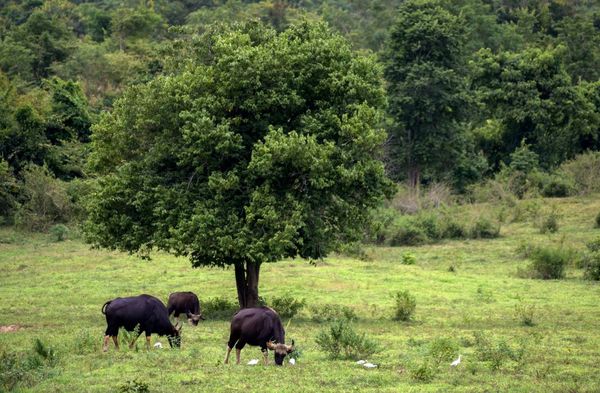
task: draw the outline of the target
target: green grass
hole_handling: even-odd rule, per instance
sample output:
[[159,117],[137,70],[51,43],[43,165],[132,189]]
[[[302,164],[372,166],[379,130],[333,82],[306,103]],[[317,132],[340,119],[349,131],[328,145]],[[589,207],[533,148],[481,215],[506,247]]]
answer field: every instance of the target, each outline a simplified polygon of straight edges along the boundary
[[[600,230],[593,228],[595,215],[600,209],[600,198],[551,199],[561,216],[559,232],[542,235],[530,221],[503,225],[500,238],[492,240],[448,241],[432,246],[367,249],[368,262],[335,255],[314,266],[302,260],[289,260],[262,266],[260,292],[266,299],[284,294],[306,299],[309,306],[332,303],[352,307],[360,319],[353,324],[356,330],[377,341],[382,351],[367,359],[380,367],[368,371],[350,361],[331,361],[315,344],[316,335],[329,324],[313,322],[307,307],[290,322],[284,319],[288,340],[294,339],[303,352],[296,366],[276,367],[223,365],[229,321],[207,320],[195,328],[184,325],[181,350],[145,350],[143,337],[137,344],[138,350],[114,351],[112,344],[108,353],[100,352],[106,322],[99,309],[105,301],[115,297],[148,293],[165,300],[171,291],[192,290],[203,300],[217,296],[235,297],[233,270],[191,268],[188,260],[160,254],[148,262],[122,253],[94,250],[77,240],[54,243],[49,235],[22,234],[10,229],[0,229],[0,326],[18,325],[20,330],[0,334],[0,352],[29,353],[37,337],[56,350],[58,363],[21,390],[40,392],[115,392],[130,379],[146,383],[150,392],[314,391],[429,392],[600,392],[600,285],[582,279],[582,271],[569,266],[565,279],[545,281],[519,278],[516,271],[531,263],[518,257],[515,250],[521,243],[550,244],[582,249],[585,243],[600,236]],[[412,323],[393,322],[394,292],[407,290],[416,297],[417,307]],[[496,369],[482,354],[474,336],[481,334],[501,349],[501,341],[521,358],[502,357]],[[459,367],[451,368],[446,358],[438,363],[430,348],[446,340],[459,348],[463,360]],[[515,309],[533,308],[533,326],[524,325]],[[242,351],[242,363],[261,356],[259,348],[248,347]],[[494,207],[482,205],[467,208],[467,215],[490,210]],[[414,266],[400,263],[406,251],[416,256]],[[429,370],[432,377],[420,377],[419,367]],[[166,338],[153,337],[153,343],[158,340],[167,345]]]

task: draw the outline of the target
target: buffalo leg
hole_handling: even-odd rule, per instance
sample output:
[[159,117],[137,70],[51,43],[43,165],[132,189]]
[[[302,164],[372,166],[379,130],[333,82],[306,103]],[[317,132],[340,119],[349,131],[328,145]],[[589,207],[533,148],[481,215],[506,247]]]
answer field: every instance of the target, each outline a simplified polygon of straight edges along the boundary
[[113,341],[117,350],[119,349],[118,338],[117,336],[112,336]]
[[103,345],[103,352],[107,352],[108,350],[109,341],[110,337],[109,335],[105,335]]
[[227,350],[226,355],[224,362],[224,364],[228,364],[228,360],[229,360],[230,353],[232,349],[231,347],[227,346]]
[[240,365],[240,361],[241,349],[236,348],[236,364]]
[[263,354],[264,365],[268,365],[268,350],[266,349],[261,349],[261,350]]
[[149,336],[146,336],[146,348],[149,349],[150,349],[151,340],[151,336],[147,335]]

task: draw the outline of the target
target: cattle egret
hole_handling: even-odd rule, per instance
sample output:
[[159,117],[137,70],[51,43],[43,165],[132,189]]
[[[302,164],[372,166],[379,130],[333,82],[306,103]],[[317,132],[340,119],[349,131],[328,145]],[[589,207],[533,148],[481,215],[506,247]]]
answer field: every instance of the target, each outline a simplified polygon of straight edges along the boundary
[[291,365],[295,365],[296,361],[294,358],[290,358],[289,361],[289,362]]
[[259,363],[259,360],[257,359],[253,359],[251,360],[246,364],[251,365],[255,365]]
[[367,362],[364,360],[360,360],[356,362],[356,364],[361,365],[365,364]]
[[161,342],[157,342],[154,344],[154,348],[160,349],[163,348],[162,344]]
[[368,362],[369,363],[365,363],[362,365],[366,368],[375,368],[378,366],[372,363]]
[[458,366],[461,362],[461,356],[459,353],[459,357],[451,363],[451,366],[454,367]]

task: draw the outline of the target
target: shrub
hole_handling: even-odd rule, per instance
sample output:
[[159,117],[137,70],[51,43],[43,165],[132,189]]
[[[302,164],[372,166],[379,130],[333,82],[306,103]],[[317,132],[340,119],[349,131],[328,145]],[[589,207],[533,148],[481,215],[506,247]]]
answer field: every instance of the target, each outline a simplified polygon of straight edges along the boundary
[[563,177],[556,175],[550,175],[542,180],[541,189],[541,194],[545,197],[567,197],[575,193],[575,185],[571,178],[567,177]]
[[525,353],[525,349],[522,345],[519,349],[512,348],[506,341],[502,340],[496,342],[481,332],[475,332],[474,337],[475,345],[475,354],[478,359],[482,361],[489,362],[489,365],[492,370],[498,370],[502,364],[509,360],[520,362],[523,358]]
[[394,319],[400,321],[410,321],[412,318],[416,308],[416,301],[415,297],[410,294],[407,290],[402,291],[398,291],[394,296],[395,302]]
[[425,230],[417,225],[411,221],[406,220],[402,223],[394,228],[395,229],[394,233],[390,237],[390,246],[401,246],[403,245],[410,246],[422,245],[430,241]]
[[295,316],[306,304],[305,299],[299,300],[296,299],[290,295],[285,295],[281,297],[275,297],[269,302],[271,307],[276,310],[279,315],[284,318],[291,318]]
[[543,279],[558,279],[563,278],[565,274],[564,271],[567,264],[572,258],[572,253],[561,248],[543,247],[538,247],[531,251],[532,267],[535,277]]
[[573,180],[577,191],[582,194],[588,194],[600,191],[600,152],[596,151],[597,152],[588,152],[578,155],[572,160],[563,163],[560,167],[558,172],[562,177]]
[[15,220],[18,225],[29,230],[38,231],[46,231],[52,224],[68,222],[72,216],[74,208],[73,204],[67,194],[66,190],[65,183],[53,177],[50,173],[47,168],[33,165],[29,165],[23,172],[24,183],[23,184],[23,191],[26,202],[18,209]]
[[594,240],[587,243],[586,244],[587,249],[592,252],[596,252],[600,251],[600,237],[599,237]]
[[342,319],[333,322],[327,329],[320,332],[316,338],[316,342],[328,355],[332,359],[352,359],[365,358],[379,351],[379,349],[375,342],[367,338],[364,333],[360,334],[355,331],[347,320]]
[[52,226],[49,231],[54,241],[59,242],[64,241],[67,236],[69,233],[69,228],[62,224],[57,224],[53,226]]
[[18,184],[12,172],[10,167],[6,161],[0,158],[0,217],[6,222],[11,222],[17,204]]
[[534,326],[535,324],[534,320],[535,314],[535,306],[531,304],[518,303],[515,307],[515,316],[520,322],[524,326]]
[[554,210],[546,216],[542,218],[538,225],[539,227],[540,233],[544,234],[547,233],[555,233],[559,230],[558,215]]
[[595,220],[595,228],[600,228],[600,212],[596,215]]
[[600,281],[600,254],[599,250],[594,252],[590,252],[585,254],[582,259],[582,263],[584,270],[584,278],[589,280]]
[[406,252],[402,255],[402,259],[401,263],[404,265],[414,265],[416,262],[416,257],[413,253],[407,252]]
[[231,301],[225,298],[221,297],[215,297],[201,303],[202,310],[203,316],[209,319],[230,319],[235,312],[239,311],[239,306],[237,302]]
[[448,338],[435,338],[429,345],[428,354],[434,362],[434,364],[438,364],[449,361],[453,360],[458,354],[459,348],[458,344],[455,340]]
[[118,392],[121,393],[147,393],[151,390],[149,390],[149,386],[147,383],[140,381],[136,380],[132,380],[126,382],[120,386],[119,387]]
[[455,220],[454,218],[448,216],[444,218],[445,224],[443,230],[443,237],[451,239],[459,239],[467,237],[467,232],[464,225]]
[[441,239],[443,236],[443,230],[442,226],[440,222],[440,217],[434,213],[429,212],[427,213],[421,213],[415,217],[414,225],[419,228],[421,228],[426,235],[428,239],[435,241]]
[[431,365],[428,361],[423,361],[409,368],[409,371],[412,379],[418,382],[427,383],[431,382],[434,379],[437,369]]
[[331,321],[341,319],[345,319],[350,321],[354,321],[358,319],[358,317],[354,310],[346,306],[342,306],[335,304],[325,304],[321,305],[314,305],[310,307],[312,320],[318,322]]
[[498,238],[500,231],[500,225],[493,223],[490,219],[483,217],[479,217],[473,224],[470,230],[470,237],[476,239],[485,239]]
[[19,387],[31,387],[48,376],[52,368],[56,365],[58,360],[57,355],[54,349],[46,345],[38,339],[36,339],[30,352],[22,353],[0,352],[0,391],[9,391],[20,390]]

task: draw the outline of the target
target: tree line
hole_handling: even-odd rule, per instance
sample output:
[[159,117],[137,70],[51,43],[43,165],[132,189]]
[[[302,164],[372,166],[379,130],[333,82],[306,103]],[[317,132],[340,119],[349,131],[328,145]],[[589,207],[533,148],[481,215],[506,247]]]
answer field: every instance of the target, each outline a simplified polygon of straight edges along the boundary
[[241,306],[257,304],[260,264],[288,257],[320,258],[345,243],[360,239],[372,208],[394,193],[393,181],[408,183],[411,188],[438,181],[450,183],[457,193],[468,193],[469,187],[508,169],[525,166],[549,172],[581,152],[599,149],[600,83],[596,65],[600,52],[600,8],[594,1],[532,0],[276,1],[122,1],[0,1],[0,212],[4,221],[39,230],[75,218],[83,219],[86,236],[94,245],[147,255],[156,248],[188,257],[194,265],[233,266]]

